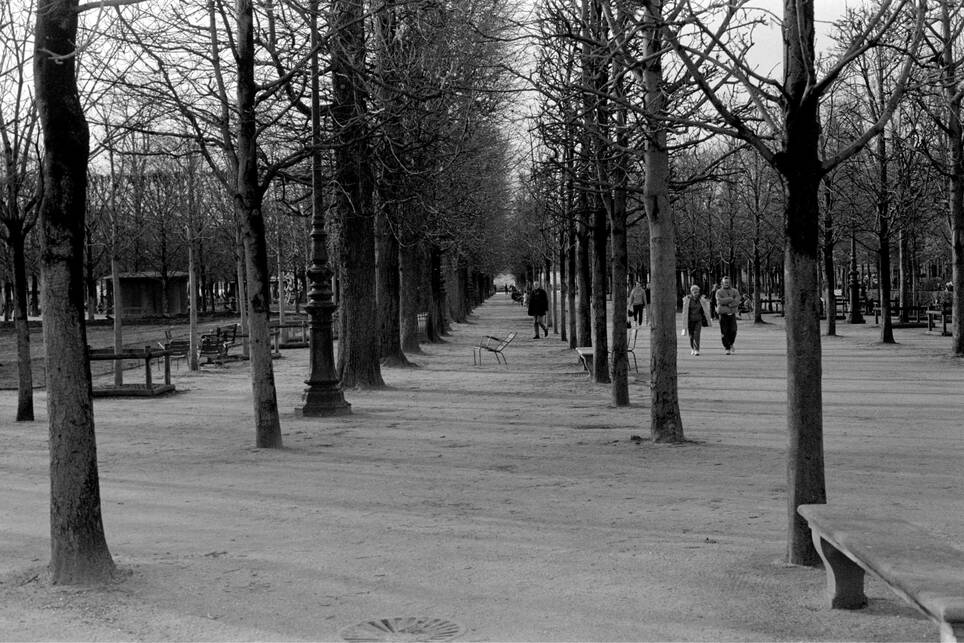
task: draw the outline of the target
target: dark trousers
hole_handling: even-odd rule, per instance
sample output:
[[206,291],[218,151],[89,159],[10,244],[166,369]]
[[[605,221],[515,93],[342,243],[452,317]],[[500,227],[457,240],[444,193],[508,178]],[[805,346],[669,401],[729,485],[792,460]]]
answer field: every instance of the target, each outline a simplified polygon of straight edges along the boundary
[[722,336],[722,342],[724,349],[730,349],[734,343],[737,333],[737,320],[735,314],[729,314],[719,313],[719,324]]
[[634,320],[638,326],[643,323],[645,306],[644,304],[633,304],[633,314]]

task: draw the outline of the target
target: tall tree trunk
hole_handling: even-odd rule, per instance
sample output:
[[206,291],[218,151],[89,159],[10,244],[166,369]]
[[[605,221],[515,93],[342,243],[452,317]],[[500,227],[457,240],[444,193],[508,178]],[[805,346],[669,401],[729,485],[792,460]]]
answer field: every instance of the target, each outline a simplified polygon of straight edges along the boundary
[[823,238],[823,257],[826,293],[827,336],[836,336],[836,297],[835,290],[836,286],[834,256],[834,230],[830,191],[831,186],[828,179],[824,176],[825,193],[825,202]]
[[577,249],[576,226],[571,217],[567,222],[567,233],[568,241],[567,258],[568,298],[567,302],[569,311],[568,329],[569,333],[569,346],[572,350],[579,346],[577,332],[577,306],[576,302],[577,288]]
[[681,442],[685,440],[680,412],[678,392],[676,316],[676,251],[675,228],[669,197],[670,166],[665,119],[667,104],[664,92],[661,54],[663,47],[661,35],[663,0],[645,0],[643,42],[645,60],[643,72],[647,111],[649,121],[644,156],[645,168],[644,201],[648,219],[650,239],[651,307],[651,364],[650,368],[651,408],[651,434],[654,442]]
[[959,90],[960,78],[959,69],[960,63],[956,57],[957,39],[951,24],[951,15],[958,15],[950,10],[950,3],[941,2],[941,33],[943,41],[942,61],[944,98],[947,119],[945,131],[945,142],[950,161],[947,169],[948,181],[948,215],[951,231],[953,301],[951,329],[952,333],[952,354],[964,357],[964,298],[961,293],[964,288],[964,128],[961,117],[962,97]]
[[[613,187],[611,206],[609,214],[612,238],[612,298],[613,302],[612,345],[612,381],[611,392],[613,404],[617,406],[629,406],[629,371],[627,325],[628,292],[627,195],[627,156],[625,152],[629,147],[624,89],[623,69],[620,63],[614,62],[612,89],[614,96],[614,133],[615,143],[610,171]],[[627,18],[624,6],[620,3],[617,15],[619,30],[615,37],[623,37]]]
[[[878,273],[879,295],[881,322],[881,342],[895,344],[891,314],[891,265],[889,243],[889,183],[886,138],[882,133],[877,139],[876,144],[879,163],[879,183],[877,195],[878,241]],[[883,88],[882,71],[879,87]]]
[[30,332],[27,311],[27,292],[28,284],[26,270],[25,238],[22,222],[18,219],[14,229],[8,229],[10,245],[13,256],[14,284],[13,292],[14,316],[18,362],[18,403],[16,415],[16,421],[34,421],[32,361],[30,343]]
[[850,284],[849,309],[848,323],[853,324],[863,324],[865,321],[861,308],[863,303],[860,294],[860,274],[858,269],[856,235],[855,231],[852,227],[850,241],[850,266],[849,270]]
[[785,177],[787,189],[786,206],[785,295],[786,302],[788,422],[788,563],[815,566],[820,563],[806,522],[795,511],[800,504],[826,503],[824,472],[822,410],[822,371],[817,279],[818,263],[819,215],[818,189],[822,171],[818,151],[820,133],[817,98],[810,91],[814,61],[813,3],[785,0],[783,31],[785,58],[785,87],[788,93],[784,108],[785,138],[782,155],[778,158],[777,168]]
[[115,569],[105,538],[102,519],[91,383],[84,317],[83,253],[89,135],[76,84],[77,0],[40,0],[37,5],[34,62],[34,79],[44,143],[43,176],[45,189],[40,208],[42,238],[43,304],[50,461],[50,485],[51,581],[55,584],[85,584],[110,579]]
[[406,238],[406,243],[402,244],[399,250],[400,280],[399,290],[401,351],[409,355],[422,353],[419,342],[417,316],[419,312],[421,281],[421,275],[419,264],[418,245],[413,241]]
[[[263,194],[258,183],[257,128],[255,111],[256,99],[253,4],[251,0],[237,0],[237,63],[238,67],[237,96],[239,115],[236,207],[241,214],[243,244],[246,258],[248,327],[253,402],[256,434],[256,446],[260,448],[281,448],[282,440],[269,333],[270,303],[271,299],[267,244],[262,206]],[[196,305],[196,293],[191,293],[192,305]]]
[[608,249],[609,240],[606,209],[598,196],[593,214],[592,292],[593,334],[594,361],[597,366],[594,370],[594,380],[598,383],[610,383],[607,298]]
[[364,0],[333,0],[331,12],[331,35],[332,104],[330,110],[337,144],[335,149],[336,209],[341,221],[340,250],[340,275],[342,280],[341,321],[338,368],[342,387],[384,387],[380,367],[380,355],[375,296],[375,258],[373,202],[373,184],[367,126],[366,82],[364,77],[365,61]]
[[559,315],[554,329],[559,333],[561,341],[568,342],[568,330],[567,326],[568,322],[567,304],[568,294],[568,275],[567,268],[568,260],[566,248],[565,219],[560,227],[558,242],[559,282],[560,291],[559,292]]
[[592,311],[591,307],[592,285],[592,272],[590,258],[589,196],[584,189],[580,189],[579,198],[579,216],[576,226],[576,285],[578,301],[577,306],[577,346],[592,346]]
[[442,336],[447,334],[447,324],[445,314],[445,284],[442,272],[442,263],[441,250],[433,244],[429,244],[427,250],[427,290],[429,297],[429,306],[426,327],[429,341],[437,343],[443,342]]
[[386,366],[407,367],[411,366],[402,348],[400,319],[400,297],[399,244],[394,232],[389,224],[388,214],[384,211],[385,205],[376,216],[377,305],[379,328],[381,363]]

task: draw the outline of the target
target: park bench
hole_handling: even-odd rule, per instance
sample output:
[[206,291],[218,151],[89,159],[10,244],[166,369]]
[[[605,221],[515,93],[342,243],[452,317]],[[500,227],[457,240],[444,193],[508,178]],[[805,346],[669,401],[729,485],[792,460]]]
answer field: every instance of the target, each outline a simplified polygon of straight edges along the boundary
[[489,352],[494,354],[498,363],[501,361],[507,368],[507,362],[504,350],[513,340],[517,334],[516,332],[510,332],[503,338],[488,335],[483,337],[477,345],[473,347],[473,365],[481,365],[483,352]]
[[946,642],[964,640],[964,552],[910,523],[900,520],[862,516],[848,509],[813,504],[798,506],[798,512],[809,524],[815,546],[825,565],[830,606],[839,609],[858,609],[868,605],[864,591],[864,571],[875,574],[897,594],[939,625],[941,640]]
[[940,320],[942,327],[941,335],[944,336],[949,335],[947,328],[948,323],[952,320],[952,315],[941,310],[930,309],[926,311],[927,319],[927,328],[928,332],[933,331],[936,327],[937,320]]
[[213,364],[221,365],[228,359],[230,349],[238,343],[238,323],[229,325],[215,328],[213,332],[201,335],[198,347],[198,357],[204,359],[204,364]]
[[[576,352],[581,364],[590,376],[593,376],[594,354],[594,350],[592,346],[574,348]],[[638,374],[638,363],[635,353],[635,349],[639,330],[639,326],[633,329],[631,341],[629,342],[625,352],[633,358],[635,372]],[[611,356],[614,351],[609,351]]]
[[170,358],[175,360],[175,366],[179,369],[180,359],[186,359],[190,352],[190,344],[188,340],[182,339],[171,339],[165,343],[159,343],[162,350],[166,351]]
[[[919,323],[922,321],[922,317],[926,310],[925,306],[910,305],[905,307],[903,307],[898,304],[893,304],[890,310],[891,316],[900,317],[902,309],[906,308],[908,321],[913,318],[915,322]],[[875,322],[875,324],[879,324],[881,313],[880,305],[875,305],[873,310]]]

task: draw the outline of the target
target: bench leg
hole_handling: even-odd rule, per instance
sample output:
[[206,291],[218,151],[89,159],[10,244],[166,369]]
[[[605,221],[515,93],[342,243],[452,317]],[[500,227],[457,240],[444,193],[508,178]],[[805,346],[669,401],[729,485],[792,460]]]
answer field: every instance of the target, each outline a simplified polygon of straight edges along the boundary
[[964,641],[964,622],[944,622],[940,624],[940,637],[942,643],[956,643]]
[[820,537],[817,533],[813,531],[813,539],[815,547],[825,566],[827,581],[827,591],[831,608],[840,609],[859,609],[867,606],[867,600],[864,590],[864,570],[846,556]]

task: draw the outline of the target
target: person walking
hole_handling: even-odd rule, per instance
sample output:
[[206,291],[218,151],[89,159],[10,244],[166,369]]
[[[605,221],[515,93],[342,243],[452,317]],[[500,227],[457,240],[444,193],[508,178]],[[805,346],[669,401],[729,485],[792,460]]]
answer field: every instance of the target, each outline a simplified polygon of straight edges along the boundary
[[711,319],[717,319],[718,317],[717,308],[716,293],[718,289],[718,284],[714,283],[711,288],[709,296]]
[[690,289],[690,294],[683,297],[683,312],[686,324],[684,333],[689,335],[692,356],[699,356],[701,329],[710,325],[710,318],[709,303],[707,299],[701,296],[699,286],[693,284]]
[[741,297],[739,291],[731,286],[729,277],[723,277],[719,288],[716,293],[717,307],[722,343],[727,355],[735,353],[734,344],[737,333],[737,315]]
[[548,336],[548,331],[545,322],[545,316],[549,307],[548,295],[539,282],[535,282],[534,287],[529,297],[527,313],[534,318],[534,328],[535,334],[533,339],[538,339],[540,326],[544,332],[545,336]]
[[646,293],[641,281],[637,280],[633,288],[630,293],[630,303],[632,307],[634,321],[638,327],[643,324],[646,304]]

